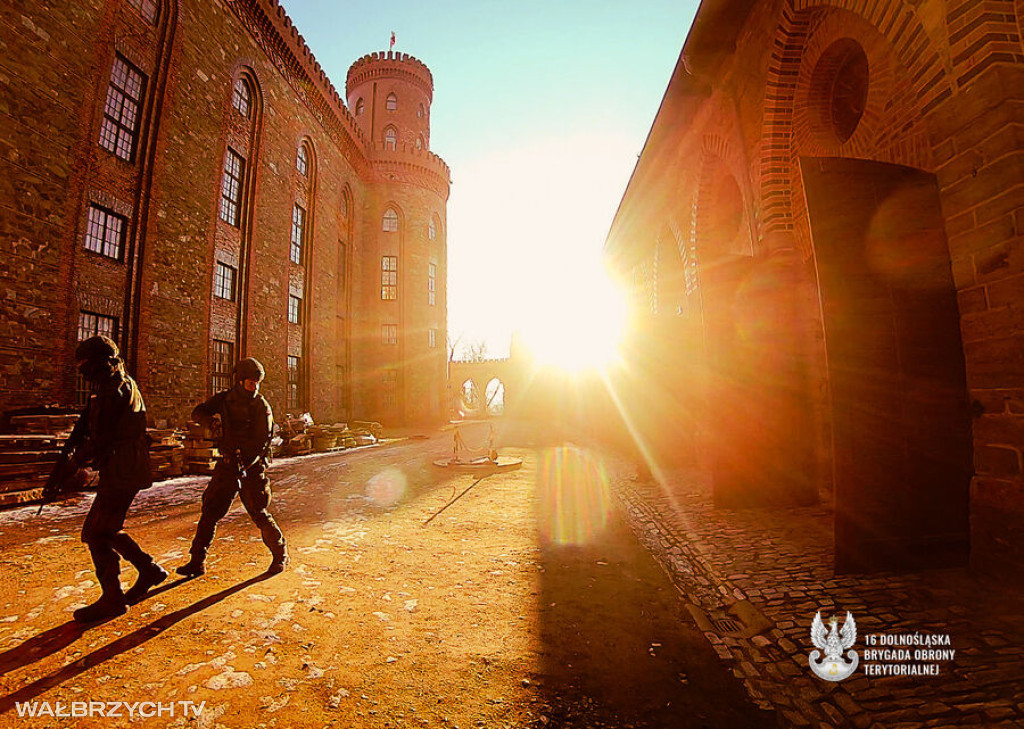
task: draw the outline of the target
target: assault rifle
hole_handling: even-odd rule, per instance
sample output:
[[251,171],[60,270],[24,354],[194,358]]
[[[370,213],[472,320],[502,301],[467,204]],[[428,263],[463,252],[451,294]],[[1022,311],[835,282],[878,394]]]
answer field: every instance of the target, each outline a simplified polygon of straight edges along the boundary
[[79,465],[73,451],[62,451],[56,462],[52,471],[43,488],[42,501],[37,512],[37,517],[41,512],[44,506],[58,499],[62,493],[72,485],[79,469]]
[[58,499],[62,493],[74,484],[75,478],[80,468],[80,450],[86,438],[86,418],[84,414],[79,418],[63,446],[59,456],[43,488],[42,501],[37,512],[37,516],[41,513],[44,506]]

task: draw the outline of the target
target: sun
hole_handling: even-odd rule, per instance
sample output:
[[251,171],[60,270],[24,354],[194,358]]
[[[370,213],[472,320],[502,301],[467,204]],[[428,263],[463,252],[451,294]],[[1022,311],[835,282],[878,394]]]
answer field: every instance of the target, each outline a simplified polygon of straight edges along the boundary
[[573,275],[565,275],[544,295],[533,294],[529,303],[520,308],[521,333],[524,347],[538,365],[553,367],[572,373],[578,373],[589,370],[605,370],[617,363],[626,316],[625,298],[599,265],[589,269],[576,269]]

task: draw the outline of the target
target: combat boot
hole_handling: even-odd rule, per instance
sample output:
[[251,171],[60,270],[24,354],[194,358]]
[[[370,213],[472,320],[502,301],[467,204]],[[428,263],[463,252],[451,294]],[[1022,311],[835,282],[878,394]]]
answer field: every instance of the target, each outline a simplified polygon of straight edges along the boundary
[[75,610],[73,616],[76,621],[82,623],[94,622],[108,619],[122,615],[127,612],[127,606],[124,595],[119,592],[105,592],[96,603]]
[[125,594],[125,600],[128,605],[133,605],[142,600],[142,599],[150,589],[164,581],[168,575],[166,571],[154,562],[149,567],[145,567],[139,571],[139,575],[135,583]]
[[203,575],[205,571],[204,561],[193,556],[187,563],[176,568],[176,572],[180,575],[187,577],[197,577]]

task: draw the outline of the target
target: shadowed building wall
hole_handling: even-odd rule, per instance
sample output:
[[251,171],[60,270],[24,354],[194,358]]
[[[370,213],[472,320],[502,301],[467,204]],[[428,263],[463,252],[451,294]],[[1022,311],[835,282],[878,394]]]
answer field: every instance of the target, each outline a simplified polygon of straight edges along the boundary
[[[1017,311],[1024,307],[1019,280],[1023,271],[1024,147],[1017,132],[1024,119],[1024,46],[1021,42],[1021,4],[935,0],[901,3],[717,0],[701,5],[609,235],[605,253],[632,289],[637,323],[675,317],[686,323],[657,345],[686,354],[698,423],[695,441],[711,469],[716,501],[721,507],[805,503],[822,498],[836,506],[836,568],[847,571],[963,564],[969,555],[977,567],[1018,571],[1024,566],[1024,478],[1021,473],[1024,365]],[[661,433],[684,413],[647,417],[649,430]],[[635,347],[634,360],[649,360],[651,345]]]

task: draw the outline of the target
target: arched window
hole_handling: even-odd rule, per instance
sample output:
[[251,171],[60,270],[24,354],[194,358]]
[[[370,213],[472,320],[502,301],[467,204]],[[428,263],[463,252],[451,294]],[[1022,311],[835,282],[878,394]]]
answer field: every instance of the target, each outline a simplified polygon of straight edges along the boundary
[[306,149],[304,145],[300,145],[297,152],[296,163],[296,167],[299,173],[304,176],[307,174],[308,164],[308,159]]
[[358,116],[363,114],[365,110],[365,106],[364,102],[362,98],[358,98],[355,105],[355,115]]
[[397,131],[394,127],[388,126],[384,132],[384,145],[385,149],[395,150],[397,147],[397,140],[398,136]]
[[417,117],[421,118],[424,117],[425,113],[424,107],[422,103],[418,105],[417,113]]
[[158,9],[157,0],[129,0],[130,4],[136,8],[148,22],[155,25],[157,21],[158,13]]
[[248,84],[244,78],[239,77],[234,84],[232,104],[233,108],[243,117],[248,118],[251,105],[251,93]]
[[417,136],[415,143],[416,149],[422,149],[423,145],[422,137]]
[[435,219],[431,218],[428,224],[428,238],[433,241],[436,237],[437,231],[437,227]]
[[387,96],[386,101],[386,107],[387,111],[396,111],[397,109],[398,103],[396,94],[392,92]]
[[382,230],[385,232],[397,232],[399,229],[399,220],[397,212],[392,208],[389,207],[385,212],[382,219]]

